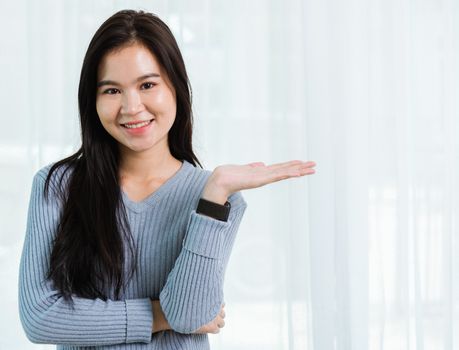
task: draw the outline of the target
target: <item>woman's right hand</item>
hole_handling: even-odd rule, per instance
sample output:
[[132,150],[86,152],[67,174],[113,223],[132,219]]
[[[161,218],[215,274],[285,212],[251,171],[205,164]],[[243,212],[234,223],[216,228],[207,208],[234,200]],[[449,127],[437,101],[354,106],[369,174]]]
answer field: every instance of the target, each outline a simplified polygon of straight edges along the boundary
[[224,309],[225,303],[223,303],[219,313],[212,321],[205,325],[200,328],[196,331],[193,333],[200,334],[211,333],[215,334],[219,333],[221,328],[224,327],[225,323],[224,319],[225,317],[225,313]]

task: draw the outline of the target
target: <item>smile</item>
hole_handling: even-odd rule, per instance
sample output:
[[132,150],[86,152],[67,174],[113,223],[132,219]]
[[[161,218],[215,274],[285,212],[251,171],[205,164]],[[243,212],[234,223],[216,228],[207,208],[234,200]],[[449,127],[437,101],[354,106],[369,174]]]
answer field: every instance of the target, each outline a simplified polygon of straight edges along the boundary
[[150,124],[154,119],[151,119],[151,120],[138,123],[134,124],[120,124],[124,127],[128,129],[135,129],[144,127]]

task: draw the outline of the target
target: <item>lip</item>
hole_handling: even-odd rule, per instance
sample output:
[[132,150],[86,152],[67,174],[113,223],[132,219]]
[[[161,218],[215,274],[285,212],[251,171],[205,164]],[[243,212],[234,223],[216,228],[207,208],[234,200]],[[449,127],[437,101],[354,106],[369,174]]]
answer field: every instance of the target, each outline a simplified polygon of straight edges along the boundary
[[[122,125],[121,126],[124,132],[125,132],[130,135],[141,135],[147,133],[155,122],[155,119],[149,119],[152,120],[148,125],[138,128],[127,128]],[[136,122],[132,123],[127,123],[130,124],[135,124]]]

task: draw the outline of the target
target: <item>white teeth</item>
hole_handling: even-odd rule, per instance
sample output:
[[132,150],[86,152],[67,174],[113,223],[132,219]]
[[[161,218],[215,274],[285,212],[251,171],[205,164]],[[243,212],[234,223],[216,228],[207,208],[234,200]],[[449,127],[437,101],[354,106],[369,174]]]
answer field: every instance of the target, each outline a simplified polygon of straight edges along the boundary
[[123,124],[124,127],[133,129],[134,128],[139,128],[147,125],[151,123],[152,120],[148,121],[135,124],[129,124],[131,125],[125,124]]

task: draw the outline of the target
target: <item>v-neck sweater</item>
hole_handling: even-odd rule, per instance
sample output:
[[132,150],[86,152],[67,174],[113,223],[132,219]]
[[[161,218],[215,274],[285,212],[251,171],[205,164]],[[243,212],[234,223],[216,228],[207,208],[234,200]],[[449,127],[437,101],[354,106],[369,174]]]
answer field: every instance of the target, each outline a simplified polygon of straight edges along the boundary
[[[214,319],[218,314],[224,301],[223,286],[225,271],[238,229],[247,205],[240,191],[227,197],[232,207],[227,221],[221,221],[196,212],[198,203],[207,181],[212,172],[195,166],[184,159],[179,170],[152,193],[140,202],[134,202],[121,190],[122,200],[126,209],[128,221],[137,251],[137,269],[121,297],[115,301],[112,289],[107,300],[73,297],[75,309],[73,310],[45,276],[49,268],[49,261],[62,207],[55,191],[51,190],[49,201],[45,200],[43,190],[46,177],[52,164],[47,165],[35,173],[32,183],[24,244],[20,263],[19,286],[19,311],[20,319],[28,339],[35,343],[57,344],[57,350],[84,349],[196,349],[209,349],[208,334],[198,334],[194,332]],[[172,330],[163,331],[152,334],[153,317],[151,300],[160,300],[160,305]],[[51,189],[58,184],[59,168],[51,177]],[[131,262],[126,254],[126,267]]]

